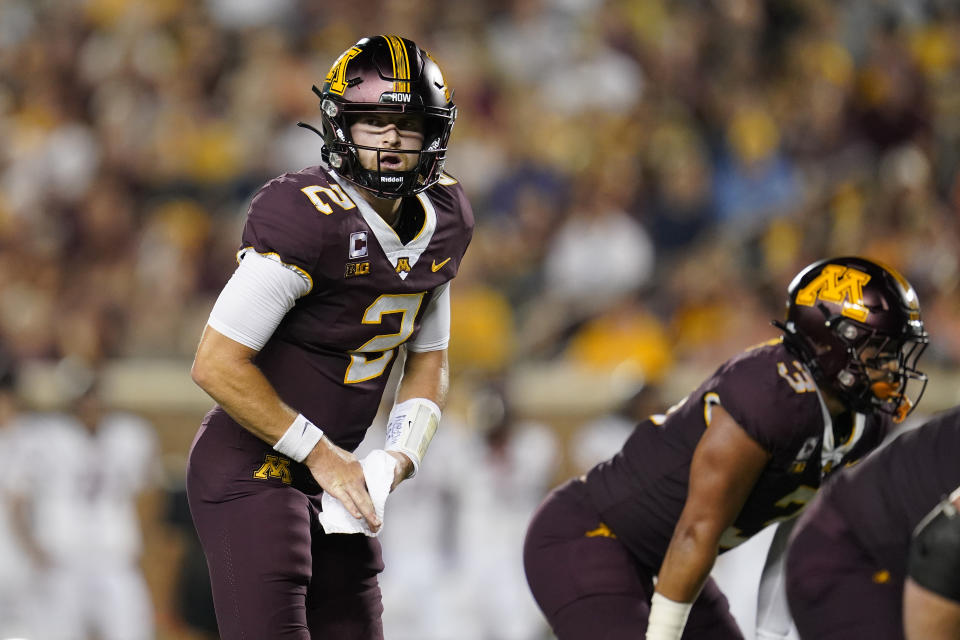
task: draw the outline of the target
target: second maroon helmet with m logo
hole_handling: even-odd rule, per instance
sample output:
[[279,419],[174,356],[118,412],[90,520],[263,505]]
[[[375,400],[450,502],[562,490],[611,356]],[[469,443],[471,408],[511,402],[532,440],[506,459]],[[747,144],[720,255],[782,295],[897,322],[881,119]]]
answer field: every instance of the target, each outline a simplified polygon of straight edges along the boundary
[[[893,414],[901,421],[919,400],[928,378],[915,367],[928,342],[928,335],[922,322],[918,297],[910,283],[896,270],[879,262],[860,257],[840,257],[814,262],[803,269],[788,286],[785,323],[774,323],[784,331],[784,342],[804,363],[822,388],[842,400],[849,408],[866,413],[880,411]],[[887,372],[884,378],[871,377],[867,369]],[[913,399],[907,396],[907,386],[914,381]]]

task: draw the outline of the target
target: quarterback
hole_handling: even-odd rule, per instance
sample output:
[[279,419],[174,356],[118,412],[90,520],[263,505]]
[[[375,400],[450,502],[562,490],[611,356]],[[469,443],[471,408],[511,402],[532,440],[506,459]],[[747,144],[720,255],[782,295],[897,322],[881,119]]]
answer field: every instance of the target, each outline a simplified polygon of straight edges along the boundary
[[862,258],[844,257],[813,263],[798,274],[788,288],[787,313],[781,337],[734,356],[676,406],[639,424],[618,454],[553,491],[534,515],[525,540],[524,559],[528,582],[534,596],[560,640],[639,638],[655,640],[742,638],[723,594],[708,575],[718,553],[733,548],[771,524],[794,516],[816,492],[826,475],[871,451],[911,408],[907,382],[926,383],[915,365],[927,341],[915,293],[903,277],[891,269]]
[[[376,575],[383,569],[378,534],[386,494],[418,469],[440,419],[448,384],[450,282],[457,272],[472,235],[473,214],[460,183],[442,170],[456,114],[451,91],[434,59],[410,40],[390,34],[360,39],[336,60],[317,93],[323,130],[303,125],[322,136],[321,164],[270,180],[251,200],[238,255],[239,266],[215,303],[197,349],[191,376],[217,403],[204,419],[191,448],[186,480],[191,510],[208,563],[221,638],[382,639],[381,596]],[[360,461],[353,453],[376,415],[392,366],[406,354],[383,449]],[[361,536],[321,523],[334,503]]]

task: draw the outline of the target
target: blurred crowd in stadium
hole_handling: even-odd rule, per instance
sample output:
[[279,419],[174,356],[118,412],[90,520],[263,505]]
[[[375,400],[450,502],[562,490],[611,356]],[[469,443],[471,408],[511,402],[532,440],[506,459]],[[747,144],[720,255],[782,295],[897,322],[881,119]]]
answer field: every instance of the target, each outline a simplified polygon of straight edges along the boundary
[[[932,344],[924,358],[929,368],[951,370],[960,360],[960,8],[945,1],[709,0],[487,0],[483,2],[307,0],[5,0],[0,12],[0,338],[20,361],[73,359],[93,367],[128,358],[181,358],[185,373],[215,296],[232,271],[247,200],[265,179],[319,162],[321,142],[295,122],[320,122],[311,88],[345,44],[375,33],[402,33],[430,51],[443,67],[460,111],[446,169],[461,180],[476,209],[477,232],[454,289],[450,356],[455,385],[500,385],[518,366],[571,367],[600,376],[614,371],[654,389],[690,367],[701,371],[744,347],[774,335],[768,320],[781,315],[789,277],[812,259],[841,254],[864,254],[899,267],[918,290]],[[516,518],[522,522],[553,480],[549,459]],[[531,638],[520,626],[477,635],[483,638]],[[487,446],[504,448],[489,416]],[[465,493],[436,489],[435,501],[462,499]]]

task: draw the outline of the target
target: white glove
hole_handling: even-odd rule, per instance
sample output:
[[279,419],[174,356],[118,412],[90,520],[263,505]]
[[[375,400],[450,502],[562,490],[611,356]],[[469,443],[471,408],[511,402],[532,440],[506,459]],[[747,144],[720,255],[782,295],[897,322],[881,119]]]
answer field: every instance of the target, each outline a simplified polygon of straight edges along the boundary
[[[370,452],[361,462],[368,491],[373,502],[377,517],[384,523],[385,502],[394,478],[396,459],[385,451],[377,449]],[[339,500],[324,492],[321,501],[322,510],[318,515],[319,522],[327,534],[340,533],[349,534],[362,533],[370,537],[377,537],[383,526],[375,533],[371,531],[365,519],[353,517]]]

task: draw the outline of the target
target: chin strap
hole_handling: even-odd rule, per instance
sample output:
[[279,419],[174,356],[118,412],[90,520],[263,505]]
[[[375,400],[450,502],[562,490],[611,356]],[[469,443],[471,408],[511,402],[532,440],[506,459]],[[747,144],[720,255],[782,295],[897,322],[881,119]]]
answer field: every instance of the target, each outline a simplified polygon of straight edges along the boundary
[[297,126],[307,129],[315,133],[323,139],[323,133],[312,125],[308,123],[301,122],[297,122]]

